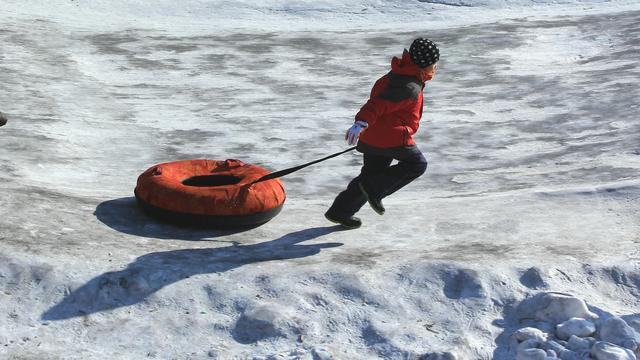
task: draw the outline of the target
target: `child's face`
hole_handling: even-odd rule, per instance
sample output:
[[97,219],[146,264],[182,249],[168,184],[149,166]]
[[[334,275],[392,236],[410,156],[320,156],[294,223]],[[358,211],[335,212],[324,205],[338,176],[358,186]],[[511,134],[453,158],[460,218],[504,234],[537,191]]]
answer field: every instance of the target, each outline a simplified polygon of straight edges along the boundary
[[435,75],[437,67],[437,64],[433,64],[421,70],[421,76],[424,82],[432,79]]

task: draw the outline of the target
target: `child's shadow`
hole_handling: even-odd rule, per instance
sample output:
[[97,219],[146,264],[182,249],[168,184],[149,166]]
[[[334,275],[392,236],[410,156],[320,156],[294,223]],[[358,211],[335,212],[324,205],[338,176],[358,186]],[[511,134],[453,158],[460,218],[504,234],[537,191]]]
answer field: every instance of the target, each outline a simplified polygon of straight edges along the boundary
[[306,229],[288,234],[274,240],[250,245],[235,245],[217,248],[201,249],[190,249],[152,253],[139,257],[124,270],[106,273],[96,277],[67,296],[62,301],[43,313],[42,320],[61,320],[139,303],[152,294],[166,286],[197,274],[220,273],[249,264],[267,261],[300,258],[317,254],[324,248],[341,246],[341,243],[326,243],[307,245],[299,245],[298,243],[320,237],[342,229],[337,226]]

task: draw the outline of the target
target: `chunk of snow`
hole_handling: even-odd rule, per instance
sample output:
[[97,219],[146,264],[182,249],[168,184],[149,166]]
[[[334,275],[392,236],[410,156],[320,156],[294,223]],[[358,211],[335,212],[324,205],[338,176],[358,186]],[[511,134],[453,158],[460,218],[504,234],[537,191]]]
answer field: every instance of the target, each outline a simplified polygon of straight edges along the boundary
[[317,348],[313,349],[312,354],[313,354],[313,358],[319,360],[333,360],[334,358],[330,352],[325,348],[319,347],[321,348]]
[[562,345],[555,341],[551,340],[549,340],[543,345],[545,345],[545,349],[554,351],[555,352],[558,354],[563,353],[561,352],[566,351],[566,348]]
[[640,333],[640,320],[632,320],[628,322],[628,325],[632,327],[637,333]]
[[596,330],[595,324],[587,320],[580,318],[572,318],[556,326],[556,335],[561,339],[566,340],[570,339],[572,335],[579,337],[586,337],[592,335]]
[[527,349],[542,348],[544,343],[544,342],[534,339],[528,339],[519,344],[517,348],[517,352],[520,352]]
[[522,302],[518,307],[518,314],[521,319],[528,318],[532,318],[541,321],[547,321],[556,324],[564,322],[572,318],[577,318],[590,319],[597,318],[597,315],[589,311],[584,301],[571,295],[562,293],[549,292],[538,294]]
[[533,327],[527,327],[516,330],[513,335],[513,336],[518,342],[522,342],[530,339],[534,339],[543,342],[547,340],[548,335],[541,330]]
[[592,355],[598,360],[638,360],[634,354],[631,350],[623,348],[614,344],[602,341],[600,341],[595,343],[591,351],[591,355]]
[[591,345],[589,341],[585,339],[579,337],[575,335],[572,335],[569,340],[568,343],[568,349],[575,351],[580,351],[589,349]]
[[427,360],[456,360],[456,356],[449,352],[440,352],[438,353],[431,353],[420,357],[420,359]]
[[638,335],[633,328],[628,325],[624,320],[618,317],[612,317],[605,321],[600,330],[600,340],[624,347],[635,351],[638,347],[639,340]]
[[528,348],[530,349],[523,349],[517,352],[516,360],[546,360],[547,356],[547,354],[544,350],[540,349],[532,348]]

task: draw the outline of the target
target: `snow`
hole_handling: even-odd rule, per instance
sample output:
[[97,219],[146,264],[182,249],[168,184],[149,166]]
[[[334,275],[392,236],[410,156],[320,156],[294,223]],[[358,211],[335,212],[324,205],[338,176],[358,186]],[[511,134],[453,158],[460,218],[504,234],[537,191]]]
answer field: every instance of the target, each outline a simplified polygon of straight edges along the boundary
[[[515,324],[521,324],[524,320],[533,324],[513,332],[511,347],[516,349],[516,360],[557,358],[566,359],[636,359],[635,351],[638,347],[637,339],[639,335],[630,327],[624,319],[606,314],[600,316],[589,311],[587,305],[583,300],[569,294],[545,292],[535,295],[522,301],[517,307]],[[563,322],[566,317],[572,317]]]
[[[0,128],[0,298],[0,358],[317,359],[635,359],[639,354],[640,259],[638,105],[640,2],[619,0],[337,1],[263,1],[3,0],[0,9],[0,110],[9,121]],[[156,222],[139,211],[132,194],[137,176],[155,163],[192,158],[237,159],[276,170],[296,165],[345,149],[343,135],[376,78],[388,71],[389,61],[417,36],[433,38],[443,52],[438,72],[425,91],[425,115],[416,139],[430,162],[426,175],[384,201],[387,213],[380,217],[366,206],[359,214],[364,227],[346,232],[322,217],[334,197],[360,169],[361,157],[352,152],[282,178],[288,197],[282,212],[266,225],[243,231],[186,229]]]
[[595,325],[591,322],[587,320],[579,318],[574,317],[562,323],[557,325],[556,330],[558,338],[564,340],[568,340],[576,336],[581,338],[588,337],[593,334],[596,330]]

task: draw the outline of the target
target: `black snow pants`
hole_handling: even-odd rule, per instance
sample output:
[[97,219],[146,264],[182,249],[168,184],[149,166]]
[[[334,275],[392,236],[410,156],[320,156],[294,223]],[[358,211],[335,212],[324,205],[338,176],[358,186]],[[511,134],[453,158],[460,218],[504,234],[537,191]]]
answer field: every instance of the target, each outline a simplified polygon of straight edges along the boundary
[[[328,212],[334,216],[344,218],[352,217],[367,202],[357,183],[363,182],[373,197],[380,199],[390,195],[408,184],[423,174],[427,168],[427,160],[417,146],[410,146],[398,148],[388,151],[376,151],[381,149],[370,148],[360,142],[357,149],[363,153],[363,166],[360,174],[351,181],[345,190],[338,194]],[[394,159],[398,161],[395,165],[391,165]]]

